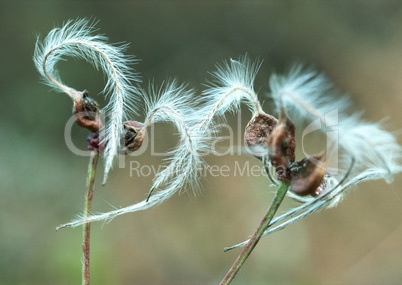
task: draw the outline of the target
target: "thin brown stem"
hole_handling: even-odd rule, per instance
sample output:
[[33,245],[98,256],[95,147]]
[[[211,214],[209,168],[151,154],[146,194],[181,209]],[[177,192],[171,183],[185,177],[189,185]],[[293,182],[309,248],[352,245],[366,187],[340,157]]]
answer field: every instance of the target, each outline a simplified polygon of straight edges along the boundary
[[[88,167],[87,186],[87,191],[85,200],[84,213],[84,218],[87,218],[91,213],[91,209],[93,194],[95,176],[97,164],[99,157],[99,153],[96,151],[92,151],[91,154],[89,163]],[[82,245],[83,249],[82,264],[82,285],[89,285],[90,277],[90,223],[85,223],[83,229],[83,241]]]
[[271,203],[270,207],[260,223],[260,224],[249,241],[240,254],[224,278],[219,285],[225,285],[230,284],[240,269],[259,241],[265,231],[268,227],[271,221],[280,205],[287,192],[289,184],[283,182],[279,185],[275,196]]

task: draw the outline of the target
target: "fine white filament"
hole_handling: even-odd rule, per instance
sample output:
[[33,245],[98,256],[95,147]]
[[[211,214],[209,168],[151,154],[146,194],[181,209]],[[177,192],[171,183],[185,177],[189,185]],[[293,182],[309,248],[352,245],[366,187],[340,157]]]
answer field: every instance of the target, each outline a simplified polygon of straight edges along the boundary
[[254,116],[262,112],[262,108],[257,95],[254,89],[254,83],[255,77],[261,65],[260,61],[252,62],[246,55],[236,60],[231,59],[229,63],[225,61],[222,65],[218,65],[216,71],[211,74],[213,79],[207,82],[207,89],[203,91],[203,103],[200,116],[204,117],[201,127],[208,128],[213,121],[214,117],[224,119],[223,115],[227,112],[237,112],[240,108],[240,104],[244,101]]
[[105,159],[105,166],[104,183],[106,182],[109,171],[112,166],[114,158],[118,152],[120,136],[122,131],[122,122],[126,116],[126,112],[134,110],[134,104],[137,100],[137,89],[129,82],[136,81],[140,81],[138,77],[130,66],[134,61],[133,57],[127,56],[123,53],[128,45],[114,46],[106,43],[107,38],[101,35],[94,35],[95,27],[86,19],[81,19],[76,21],[69,21],[61,28],[54,28],[42,42],[38,37],[36,44],[34,55],[34,61],[37,69],[42,76],[46,83],[57,90],[67,93],[73,99],[77,96],[78,92],[62,83],[56,68],[57,63],[67,57],[72,57],[85,60],[90,63],[97,69],[101,69],[105,74],[107,79],[105,87],[103,91],[105,95],[109,100],[108,104],[103,110],[108,119],[105,130],[105,142],[107,142],[104,155]]

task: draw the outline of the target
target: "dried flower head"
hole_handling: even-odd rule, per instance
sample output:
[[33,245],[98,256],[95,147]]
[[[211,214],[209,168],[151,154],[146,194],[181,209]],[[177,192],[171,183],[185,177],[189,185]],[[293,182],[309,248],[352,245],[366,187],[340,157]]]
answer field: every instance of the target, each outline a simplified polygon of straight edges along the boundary
[[[310,70],[306,70],[299,66],[295,66],[288,74],[281,76],[275,74],[270,77],[271,96],[277,104],[278,109],[283,106],[294,122],[302,126],[304,122],[310,123],[318,120],[322,127],[322,131],[327,134],[327,139],[332,147],[331,151],[336,154],[340,152],[341,158],[335,176],[329,171],[325,171],[327,164],[331,163],[327,158],[334,158],[331,152],[326,154],[327,160],[325,164],[317,156],[315,164],[305,159],[290,166],[292,179],[291,186],[292,191],[288,191],[287,195],[303,204],[273,219],[264,233],[266,235],[283,229],[287,226],[323,208],[335,207],[342,199],[345,192],[361,182],[379,179],[384,179],[387,183],[391,182],[394,175],[402,171],[402,149],[392,134],[382,129],[381,125],[377,123],[368,123],[361,120],[361,115],[348,115],[348,108],[351,104],[345,96],[341,97],[324,76]],[[337,126],[337,136],[332,135],[328,130],[332,126]],[[246,241],[226,249],[231,249],[243,246],[249,241]],[[311,194],[315,197],[303,197],[299,195]],[[339,151],[335,146],[338,141]],[[306,166],[299,169],[300,164]]]
[[[271,95],[279,107],[283,103],[288,112],[297,123],[319,120],[322,124],[321,130],[326,134],[328,142],[332,147],[331,151],[340,154],[342,158],[339,162],[338,167],[335,171],[338,175],[332,175],[328,172],[319,171],[318,167],[313,168],[320,172],[317,176],[321,177],[324,173],[323,184],[316,190],[318,195],[314,198],[305,198],[301,200],[305,203],[272,221],[274,223],[290,217],[292,218],[278,227],[278,229],[294,221],[304,217],[324,207],[333,207],[341,200],[344,192],[352,186],[361,182],[374,179],[385,179],[389,184],[392,180],[393,175],[402,171],[401,161],[402,151],[394,136],[381,128],[380,124],[366,123],[360,119],[361,115],[348,115],[351,104],[345,96],[339,96],[339,92],[332,86],[324,76],[296,65],[286,76],[273,75],[270,80]],[[332,136],[332,132],[328,132],[328,127],[337,127],[337,136]],[[325,155],[331,164],[332,153],[330,152]],[[338,141],[339,151],[335,146]]]
[[246,127],[244,136],[246,145],[256,158],[263,160],[264,156],[268,156],[270,164],[277,168],[277,171],[282,173],[279,176],[290,180],[290,176],[285,174],[289,172],[288,166],[295,161],[295,126],[290,118],[287,117],[285,109],[281,108],[280,118],[279,123],[276,118],[263,112],[257,96],[253,87],[256,74],[260,66],[260,63],[251,63],[249,59],[245,56],[237,60],[232,60],[222,66],[218,66],[218,70],[213,75],[214,81],[210,84],[210,88],[203,93],[206,97],[206,101],[202,109],[205,118],[201,127],[209,126],[215,116],[222,117],[225,112],[230,111],[234,112],[238,110],[242,101],[246,103],[253,115],[253,117]]

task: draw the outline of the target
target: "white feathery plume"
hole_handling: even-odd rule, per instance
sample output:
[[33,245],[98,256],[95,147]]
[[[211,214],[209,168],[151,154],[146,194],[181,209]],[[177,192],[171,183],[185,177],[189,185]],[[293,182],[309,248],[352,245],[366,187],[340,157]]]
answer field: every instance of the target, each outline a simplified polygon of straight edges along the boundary
[[178,85],[175,80],[166,84],[158,90],[151,88],[149,94],[144,93],[144,97],[147,113],[144,123],[146,129],[152,124],[165,122],[173,124],[177,129],[181,139],[175,149],[170,152],[170,157],[166,160],[170,162],[169,166],[158,174],[151,189],[158,190],[169,181],[169,187],[164,190],[171,189],[166,192],[176,191],[184,188],[185,184],[190,184],[195,191],[198,187],[198,179],[199,177],[197,169],[204,164],[199,152],[206,147],[205,143],[207,138],[197,128],[201,118],[196,116],[195,107],[198,102],[195,98],[193,90],[186,90],[184,85]]
[[59,227],[75,227],[85,223],[103,220],[110,220],[117,216],[122,214],[144,210],[161,203],[169,198],[179,190],[191,187],[195,191],[198,189],[200,176],[199,169],[205,165],[200,153],[206,149],[206,134],[199,130],[200,118],[196,118],[193,106],[198,101],[194,99],[193,91],[187,91],[183,85],[178,86],[174,80],[173,82],[165,84],[165,87],[158,90],[151,88],[149,94],[143,92],[146,108],[146,117],[144,123],[144,128],[149,128],[152,124],[159,123],[171,123],[177,128],[180,138],[178,145],[170,153],[169,164],[164,170],[157,174],[152,186],[151,190],[156,192],[145,200],[127,207],[100,214],[93,215],[85,219],[80,218]]
[[297,124],[301,124],[307,120],[311,122],[314,119],[326,120],[333,110],[344,110],[350,107],[350,102],[346,96],[340,97],[340,93],[328,81],[325,76],[311,69],[305,68],[301,65],[294,65],[286,75],[272,74],[269,81],[269,86],[271,90],[271,97],[273,98],[278,111],[282,103],[290,118]]
[[261,65],[260,61],[251,62],[247,56],[243,56],[236,60],[231,59],[230,62],[225,62],[221,65],[217,65],[217,71],[211,73],[213,79],[207,83],[207,88],[203,93],[203,105],[200,111],[205,119],[200,127],[208,128],[213,121],[214,117],[222,117],[227,111],[231,112],[235,112],[239,109],[242,102],[246,103],[252,113],[256,115],[262,112],[262,109],[256,93],[254,90],[254,83],[255,77]]
[[[381,124],[377,123],[368,123],[361,120],[361,114],[348,115],[351,104],[347,97],[341,95],[323,75],[298,65],[292,68],[288,74],[284,76],[272,75],[270,79],[271,96],[279,106],[281,100],[287,112],[292,119],[297,123],[308,121],[311,122],[318,119],[323,122],[321,130],[327,132],[327,126],[336,128],[338,132],[336,139],[339,139],[339,144],[347,160],[354,157],[355,163],[354,170],[358,170],[376,167],[386,171],[388,174],[386,181],[391,183],[393,174],[401,171],[400,161],[401,157],[401,148],[392,134],[382,129]],[[327,139],[335,139],[330,136]]]
[[69,56],[80,59],[84,59],[93,65],[94,67],[103,71],[107,78],[106,86],[103,91],[109,100],[108,104],[104,109],[106,116],[110,116],[105,129],[105,142],[107,142],[105,152],[105,171],[103,184],[105,183],[114,158],[118,151],[120,137],[122,130],[122,123],[126,115],[126,111],[133,111],[137,99],[135,95],[137,93],[137,89],[129,83],[132,81],[139,81],[138,77],[129,65],[134,62],[134,58],[123,53],[128,45],[114,46],[106,43],[107,38],[101,35],[94,35],[95,30],[94,25],[90,23],[86,18],[74,21],[70,20],[61,28],[54,28],[42,42],[38,37],[36,44],[34,56],[34,61],[37,69],[45,80],[46,83],[58,90],[67,93],[73,100],[80,94],[76,90],[63,84],[58,74],[56,67],[58,62]]
[[349,155],[354,157],[356,161],[356,171],[359,171],[372,168],[373,169],[378,168],[384,171],[382,178],[388,183],[392,183],[394,174],[401,172],[402,170],[401,162],[402,156],[401,146],[397,142],[393,134],[384,130],[381,123],[370,123],[362,121],[358,115],[345,118],[339,122],[339,144],[345,151],[345,155]]
[[[382,129],[381,124],[362,122],[359,115],[348,116],[343,113],[350,104],[347,99],[334,97],[337,93],[324,76],[309,70],[305,70],[300,66],[296,66],[285,76],[273,75],[270,80],[271,96],[279,107],[282,101],[289,115],[296,123],[318,119],[333,126],[333,111],[338,109],[338,128],[339,145],[342,149],[344,169],[338,173],[344,173],[344,176],[337,179],[333,176],[329,177],[327,189],[316,197],[299,197],[295,194],[288,192],[290,196],[304,204],[292,209],[272,220],[268,228],[264,233],[264,236],[283,229],[287,226],[321,209],[333,207],[342,199],[344,193],[352,187],[362,182],[372,180],[383,179],[388,183],[392,182],[393,175],[402,172],[402,149],[392,134]],[[225,251],[247,245],[248,241],[226,248]]]

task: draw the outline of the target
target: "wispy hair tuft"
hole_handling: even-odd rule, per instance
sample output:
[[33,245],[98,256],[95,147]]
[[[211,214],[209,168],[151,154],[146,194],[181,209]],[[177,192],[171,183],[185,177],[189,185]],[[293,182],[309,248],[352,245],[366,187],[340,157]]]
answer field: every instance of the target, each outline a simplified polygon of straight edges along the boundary
[[228,62],[225,62],[221,65],[217,65],[217,70],[211,73],[212,79],[208,81],[206,85],[208,88],[203,91],[203,106],[201,110],[204,117],[203,126],[207,128],[213,121],[214,117],[223,118],[223,115],[227,112],[234,112],[238,111],[242,102],[245,102],[248,107],[253,114],[256,115],[262,111],[256,92],[254,90],[254,83],[255,77],[261,65],[261,61],[251,62],[247,56],[243,56],[236,60],[232,59]]

